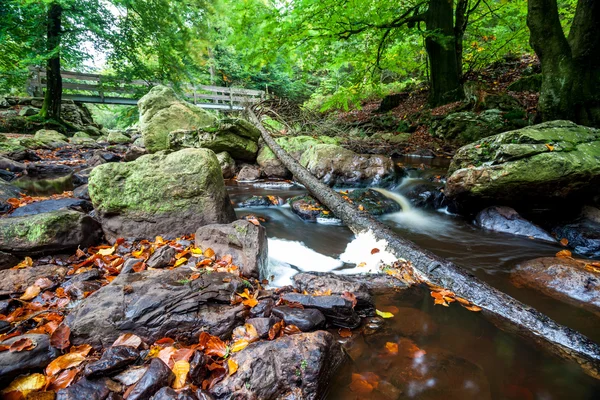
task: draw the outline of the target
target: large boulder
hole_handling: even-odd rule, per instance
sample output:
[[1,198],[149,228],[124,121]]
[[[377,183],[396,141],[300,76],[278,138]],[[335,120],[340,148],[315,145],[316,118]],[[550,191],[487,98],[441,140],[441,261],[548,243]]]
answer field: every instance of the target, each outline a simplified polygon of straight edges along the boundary
[[587,261],[564,257],[543,257],[524,262],[519,265],[512,271],[511,280],[518,287],[525,287],[537,290],[546,295],[596,312],[600,311],[600,275],[595,267],[588,267]]
[[43,143],[47,145],[51,145],[57,147],[62,145],[66,145],[68,138],[64,135],[59,132],[54,130],[49,130],[43,129],[36,132],[34,136],[34,139]]
[[221,168],[222,174],[224,179],[229,179],[235,177],[236,164],[234,159],[226,152],[221,152],[216,155],[218,160]]
[[380,155],[361,155],[337,145],[329,144],[318,144],[305,151],[300,158],[300,164],[305,167],[316,177],[328,185],[333,186],[349,187],[379,185],[389,185],[395,183],[399,178],[392,158]]
[[137,273],[119,275],[117,279],[88,297],[67,317],[66,322],[71,331],[71,342],[75,344],[87,343],[97,347],[108,347],[121,333],[130,332],[139,336],[145,341],[151,343],[163,337],[170,337],[181,341],[190,343],[197,338],[200,331],[206,331],[210,334],[224,338],[228,337],[236,326],[243,324],[247,311],[242,304],[230,305],[236,293],[243,290],[244,284],[241,278],[230,274],[218,272],[201,274],[197,279],[192,279],[193,271],[187,268],[182,267],[171,270],[149,270]]
[[210,248],[214,250],[217,255],[223,256],[227,254],[232,256],[232,263],[237,266],[243,276],[258,278],[261,271],[266,273],[267,261],[267,239],[266,230],[261,226],[257,226],[245,220],[239,220],[227,225],[209,225],[201,227],[196,231],[195,238],[196,246],[203,249]]
[[110,131],[106,139],[109,144],[127,144],[131,142],[131,138],[118,131]]
[[487,230],[521,236],[552,242],[556,242],[556,239],[540,227],[526,220],[519,215],[517,211],[509,207],[501,206],[493,206],[485,209],[478,213],[475,219],[476,225]]
[[[275,139],[278,144],[291,156],[298,161],[304,152],[310,148],[318,144],[339,144],[339,139],[325,136],[316,137],[304,136],[288,136]],[[291,177],[291,173],[283,165],[269,147],[263,144],[259,151],[257,158],[257,163],[267,177],[278,178],[286,178]]]
[[39,214],[0,219],[0,250],[11,253],[28,255],[54,252],[73,249],[79,247],[86,247],[97,241],[101,235],[100,225],[93,218],[81,212],[70,210],[58,210]]
[[247,161],[251,162],[255,161],[258,150],[258,137],[253,126],[246,121],[241,119],[232,121],[233,120],[222,121],[217,125],[207,128],[202,128],[194,130],[179,130],[171,132],[168,137],[169,147],[175,150],[183,148],[205,148],[213,150],[215,153],[226,152],[232,157],[237,160]]
[[202,109],[193,105],[180,100],[172,89],[164,86],[155,86],[144,96],[138,101],[138,105],[140,117],[140,127],[146,148],[151,152],[155,152],[160,150],[164,150],[168,148],[168,134],[173,131],[180,129],[194,129],[212,126],[216,120],[213,115]]
[[492,136],[463,147],[456,153],[450,166],[445,194],[460,203],[481,205],[502,204],[530,208],[568,200],[579,201],[591,197],[600,191],[600,130],[576,125],[568,121],[552,121],[533,126]]
[[282,337],[272,341],[266,341],[254,343],[232,356],[232,360],[236,362],[239,367],[236,373],[226,377],[212,388],[211,392],[216,399],[229,399],[236,398],[269,400],[282,399],[320,399],[324,397],[327,387],[339,368],[346,359],[346,355],[332,334],[323,331],[311,332]]
[[235,214],[225,187],[219,162],[212,151],[205,149],[185,149],[174,153],[145,155],[132,162],[126,163],[109,163],[100,165],[93,170],[89,179],[89,194],[100,217],[105,235],[111,240],[119,236],[141,238],[151,238],[157,235],[177,236],[194,232],[199,226],[216,223],[228,223],[235,220]]

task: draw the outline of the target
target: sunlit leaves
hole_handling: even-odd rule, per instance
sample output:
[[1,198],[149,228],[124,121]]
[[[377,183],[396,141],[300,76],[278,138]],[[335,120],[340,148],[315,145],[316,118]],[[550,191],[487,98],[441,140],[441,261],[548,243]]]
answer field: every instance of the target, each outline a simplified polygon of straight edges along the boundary
[[179,360],[174,363],[172,370],[175,376],[175,379],[172,385],[173,389],[180,389],[184,387],[186,383],[187,376],[190,370],[190,365],[188,361],[184,360]]
[[386,312],[378,310],[376,310],[376,314],[381,317],[384,318],[388,319],[389,318],[393,318],[394,316],[395,315],[389,312]]
[[46,384],[46,378],[43,374],[35,373],[33,374],[20,376],[14,379],[6,388],[2,390],[2,394],[6,395],[7,393],[14,392],[20,392],[23,396],[27,396],[31,392],[41,390]]

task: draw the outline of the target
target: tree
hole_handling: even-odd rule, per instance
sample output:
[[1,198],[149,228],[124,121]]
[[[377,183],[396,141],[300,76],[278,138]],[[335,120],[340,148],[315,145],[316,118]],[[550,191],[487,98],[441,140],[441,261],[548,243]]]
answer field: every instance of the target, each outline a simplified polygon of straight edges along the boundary
[[600,33],[600,2],[593,0],[579,0],[568,36],[564,32],[559,16],[557,0],[529,0],[528,7],[527,24],[530,30],[530,43],[540,60],[542,69],[542,86],[538,106],[538,117],[542,120],[566,119],[589,126],[600,126]]
[[60,114],[62,98],[62,79],[60,71],[60,48],[62,32],[62,16],[63,8],[58,2],[53,2],[48,5],[47,18],[47,51],[49,55],[47,60],[46,73],[46,77],[47,85],[42,108],[40,112],[40,117],[49,119],[60,120]]

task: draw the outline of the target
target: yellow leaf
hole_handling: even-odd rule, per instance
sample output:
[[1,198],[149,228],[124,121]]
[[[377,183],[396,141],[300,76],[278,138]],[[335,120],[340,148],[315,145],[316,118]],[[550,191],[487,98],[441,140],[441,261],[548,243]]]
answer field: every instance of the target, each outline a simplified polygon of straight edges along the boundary
[[20,269],[28,267],[31,267],[33,264],[31,257],[25,257],[24,260],[14,267],[12,268],[16,269]]
[[573,255],[572,254],[569,250],[562,250],[558,252],[557,252],[555,256],[561,258],[569,258]]
[[188,361],[182,360],[178,360],[180,361],[175,362],[173,366],[172,370],[176,377],[172,386],[173,389],[180,389],[184,387],[186,383],[187,376],[190,369],[190,365]]
[[132,252],[132,256],[138,258],[136,257],[140,257],[143,254],[145,250],[145,246],[142,245],[141,249]]
[[199,256],[203,254],[203,251],[199,248],[195,247],[191,247],[190,250],[191,253],[196,256]]
[[554,146],[553,146],[549,144],[545,144],[545,146],[549,149],[547,150],[552,151],[554,150]]
[[385,346],[387,350],[389,353],[394,355],[398,354],[399,348],[397,343],[389,342],[387,342]]
[[376,314],[383,318],[391,318],[395,315],[389,312],[385,312],[378,310],[376,310]]
[[24,376],[20,376],[16,378],[11,382],[9,386],[2,390],[2,393],[6,393],[15,391],[20,392],[25,396],[30,392],[37,391],[41,389],[45,386],[46,382],[46,378],[43,374],[37,373],[32,374]]
[[258,300],[251,298],[252,299],[243,300],[242,303],[246,306],[253,308],[258,304]]
[[358,209],[361,211],[364,211],[364,206],[363,205],[359,205]]
[[106,256],[111,255],[115,252],[115,248],[114,246],[112,247],[98,250],[98,252],[97,253],[103,256]]
[[183,264],[189,260],[185,257],[183,257],[179,259],[175,262],[174,267],[177,267]]
[[244,292],[240,293],[238,293],[239,296],[246,299],[250,299],[251,297],[249,292],[247,288],[246,289],[245,287]]
[[46,368],[46,374],[49,376],[53,376],[65,369],[68,369],[79,365],[85,360],[85,356],[81,354],[77,353],[68,353],[64,355],[57,358],[50,363]]
[[237,340],[239,341],[234,342],[231,348],[231,352],[233,353],[238,352],[242,350],[248,346],[249,344],[248,340],[244,339]]
[[164,237],[158,236],[156,236],[155,240],[155,244],[164,244],[165,242],[163,238]]
[[227,364],[228,364],[229,376],[233,375],[238,369],[238,365],[232,358],[228,359]]
[[32,285],[27,288],[25,292],[20,298],[20,300],[31,300],[35,298],[40,292],[40,287],[36,285]]

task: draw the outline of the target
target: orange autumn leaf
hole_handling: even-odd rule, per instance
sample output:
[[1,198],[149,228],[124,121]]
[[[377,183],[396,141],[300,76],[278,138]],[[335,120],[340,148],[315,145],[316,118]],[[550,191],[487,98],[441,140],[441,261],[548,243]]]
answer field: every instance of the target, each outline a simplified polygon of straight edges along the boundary
[[565,238],[563,238],[560,240],[560,244],[564,246],[567,246],[569,242],[569,240]]
[[387,342],[385,346],[386,350],[391,354],[394,355],[398,354],[399,349],[397,343],[389,342]]
[[284,333],[288,335],[298,334],[303,332],[295,325],[286,325],[283,330]]
[[224,357],[227,353],[227,347],[225,343],[219,338],[215,336],[210,335],[206,343],[206,354],[215,356],[220,357]]
[[31,300],[38,296],[41,290],[40,286],[35,285],[33,285],[28,287],[24,293],[20,298],[20,300],[22,300],[26,301]]
[[63,370],[72,368],[77,366],[81,364],[85,360],[85,356],[80,353],[68,353],[64,355],[57,358],[50,363],[46,368],[46,375],[53,376]]
[[271,340],[275,339],[282,329],[284,322],[282,321],[280,321],[276,323],[269,329],[268,336],[269,340]]
[[361,374],[352,373],[352,381],[349,387],[351,391],[360,394],[366,394],[370,393],[375,390],[377,386],[376,382],[370,377],[366,377]]
[[238,369],[238,364],[234,360],[230,358],[227,362],[228,368],[228,372],[229,376],[233,375]]
[[131,333],[126,333],[121,335],[117,338],[117,339],[113,344],[113,346],[125,346],[137,348],[142,344],[142,339],[136,335]]
[[352,336],[352,333],[350,329],[346,328],[342,328],[338,330],[339,335],[343,338],[347,338]]
[[258,304],[258,300],[251,298],[252,299],[243,300],[242,303],[246,306],[253,308]]
[[174,267],[178,267],[188,261],[188,258],[184,257],[178,258],[174,265]]
[[372,256],[373,255],[378,253],[381,251],[377,248],[373,248],[371,251]]
[[572,257],[572,255],[571,251],[565,249],[558,252],[557,252],[555,256],[561,258],[568,258]]
[[475,305],[463,305],[464,308],[470,311],[477,312],[481,311],[482,309],[482,308]]
[[190,365],[188,361],[182,360],[178,360],[180,361],[175,362],[173,366],[172,370],[175,376],[175,379],[172,386],[173,389],[180,389],[184,387],[186,383],[187,377],[190,370]]
[[69,386],[73,381],[76,376],[80,371],[78,368],[71,368],[73,369],[64,370],[59,374],[52,378],[50,384],[47,389],[53,391],[57,391],[65,388]]
[[213,249],[209,248],[208,247],[205,251],[204,249],[203,255],[207,258],[213,258],[215,255],[215,253]]
[[9,350],[11,352],[15,352],[26,351],[31,350],[36,347],[36,346],[30,338],[22,338],[17,340],[10,345]]

